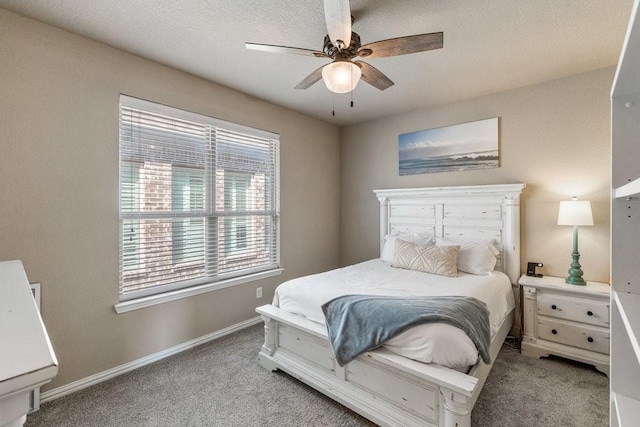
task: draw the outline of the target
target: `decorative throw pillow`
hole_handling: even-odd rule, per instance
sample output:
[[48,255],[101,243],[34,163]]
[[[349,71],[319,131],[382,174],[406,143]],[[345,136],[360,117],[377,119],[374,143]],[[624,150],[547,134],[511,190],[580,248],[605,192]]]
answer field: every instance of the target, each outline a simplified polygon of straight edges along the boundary
[[457,268],[462,271],[472,274],[479,275],[485,275],[494,270],[497,260],[496,256],[500,253],[495,247],[492,241],[488,240],[476,241],[465,241],[452,239],[436,238],[436,245],[443,246],[459,245],[460,249],[457,261]]
[[460,246],[423,246],[397,239],[395,249],[393,261],[391,266],[394,267],[425,272],[428,273],[452,277],[457,277],[457,268],[456,263]]
[[392,264],[395,250],[395,243],[397,239],[424,246],[430,245],[432,246],[435,244],[433,236],[415,233],[406,233],[402,234],[389,234],[384,237],[384,242],[381,254],[381,259]]

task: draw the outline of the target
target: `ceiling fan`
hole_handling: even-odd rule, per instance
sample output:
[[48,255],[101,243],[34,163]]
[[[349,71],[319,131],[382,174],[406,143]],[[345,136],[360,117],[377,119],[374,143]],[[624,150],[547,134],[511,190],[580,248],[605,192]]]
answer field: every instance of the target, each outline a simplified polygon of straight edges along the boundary
[[302,80],[295,88],[300,89],[307,89],[322,78],[330,91],[337,93],[347,93],[354,89],[360,79],[380,90],[384,90],[395,84],[388,77],[374,67],[365,62],[353,59],[358,57],[367,58],[379,58],[396,56],[443,48],[443,33],[439,32],[394,38],[361,45],[360,36],[351,29],[353,17],[351,15],[349,0],[324,0],[324,9],[328,33],[325,37],[322,51],[292,47],[253,43],[245,43],[247,49],[257,50],[276,53],[284,53],[329,58],[332,62],[317,69]]

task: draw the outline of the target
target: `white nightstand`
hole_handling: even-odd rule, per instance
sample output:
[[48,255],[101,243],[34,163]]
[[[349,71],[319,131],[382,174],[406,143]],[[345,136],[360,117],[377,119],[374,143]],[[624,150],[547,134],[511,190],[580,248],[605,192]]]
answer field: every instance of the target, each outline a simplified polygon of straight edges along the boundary
[[604,283],[588,282],[586,286],[569,285],[564,282],[564,278],[545,276],[540,278],[523,275],[519,281],[523,291],[523,309],[524,335],[522,341],[522,355],[538,358],[552,354],[593,365],[600,371],[609,375],[610,332],[609,328],[610,286]]

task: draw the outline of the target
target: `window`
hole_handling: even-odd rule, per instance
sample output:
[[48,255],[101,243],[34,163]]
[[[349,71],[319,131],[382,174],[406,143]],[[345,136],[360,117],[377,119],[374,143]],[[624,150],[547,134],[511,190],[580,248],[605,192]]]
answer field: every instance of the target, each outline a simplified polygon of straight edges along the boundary
[[[172,254],[174,263],[195,261],[204,259],[204,222],[202,218],[185,218],[173,220],[172,228]],[[197,210],[203,210],[204,190],[204,174],[202,169],[174,167],[172,171],[172,210],[182,212],[188,212],[192,209]]]
[[[250,190],[251,182],[251,174],[230,172],[225,174],[224,181],[225,206],[226,210],[233,212],[241,212],[246,211],[248,206],[252,204],[249,198],[251,194]],[[238,216],[226,218],[225,231],[225,247],[227,255],[235,254],[240,254],[248,248],[247,234],[247,230],[250,224],[248,217]]]
[[[139,201],[137,197],[139,181],[139,168],[137,163],[127,162],[122,169],[121,178],[121,209],[128,212],[139,210]],[[122,268],[125,270],[130,270],[135,268],[139,261],[139,247],[136,235],[136,231],[140,225],[136,219],[125,219],[122,224]]]
[[276,269],[279,263],[278,231],[279,221],[279,143],[277,135],[129,97],[122,95],[120,103],[120,300],[125,301],[141,297]]

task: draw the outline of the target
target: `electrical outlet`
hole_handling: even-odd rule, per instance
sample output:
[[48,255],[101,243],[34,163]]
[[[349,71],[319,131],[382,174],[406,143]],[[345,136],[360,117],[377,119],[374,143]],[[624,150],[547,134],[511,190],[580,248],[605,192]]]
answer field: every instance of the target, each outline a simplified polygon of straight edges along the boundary
[[256,297],[257,299],[262,298],[262,287],[258,287],[256,290]]

